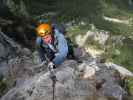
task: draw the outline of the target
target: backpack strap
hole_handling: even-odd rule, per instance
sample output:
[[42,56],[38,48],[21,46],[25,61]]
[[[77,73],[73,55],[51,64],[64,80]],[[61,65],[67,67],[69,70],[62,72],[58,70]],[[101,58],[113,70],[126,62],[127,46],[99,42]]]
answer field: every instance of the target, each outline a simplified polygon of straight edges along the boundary
[[52,44],[48,44],[48,46],[53,52],[57,52],[57,51],[53,45]]

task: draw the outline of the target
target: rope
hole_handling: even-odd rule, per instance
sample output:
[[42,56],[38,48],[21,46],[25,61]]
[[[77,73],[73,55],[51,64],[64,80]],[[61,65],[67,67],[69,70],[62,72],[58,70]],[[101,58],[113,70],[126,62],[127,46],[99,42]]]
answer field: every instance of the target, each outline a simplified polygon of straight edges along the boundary
[[[49,68],[50,76],[50,77],[52,81],[53,94],[53,100],[55,100],[55,87],[57,79],[55,74],[54,69]],[[46,55],[45,56],[46,60],[49,62],[50,61]]]
[[50,77],[52,81],[53,94],[53,100],[55,100],[55,90],[56,80],[57,80],[55,75],[51,70],[50,73]]
[[52,84],[53,88],[53,100],[55,100],[55,87],[56,81],[53,81],[53,86]]

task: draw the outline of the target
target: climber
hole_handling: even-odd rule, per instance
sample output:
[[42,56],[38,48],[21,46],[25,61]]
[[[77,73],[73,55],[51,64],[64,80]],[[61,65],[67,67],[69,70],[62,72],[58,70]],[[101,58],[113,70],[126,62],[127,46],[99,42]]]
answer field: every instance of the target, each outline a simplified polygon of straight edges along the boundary
[[51,66],[51,65],[55,67],[58,65],[60,65],[65,59],[68,53],[68,47],[67,42],[63,34],[56,28],[52,28],[52,25],[48,23],[41,23],[41,25],[40,23],[36,29],[37,33],[36,43],[37,47],[37,51],[38,51],[41,62],[41,64],[46,63],[44,62],[48,61],[48,65]]

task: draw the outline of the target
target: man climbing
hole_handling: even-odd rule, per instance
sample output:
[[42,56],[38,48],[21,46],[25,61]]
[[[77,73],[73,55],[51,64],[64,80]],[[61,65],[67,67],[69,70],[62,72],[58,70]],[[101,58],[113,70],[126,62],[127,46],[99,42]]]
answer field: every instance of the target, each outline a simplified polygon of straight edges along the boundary
[[48,61],[48,66],[54,65],[56,66],[61,64],[65,59],[68,53],[68,47],[67,42],[63,34],[56,28],[53,29],[51,25],[51,24],[46,23],[42,23],[36,28],[37,34],[36,43],[38,52],[39,54],[40,59],[42,63],[42,64],[47,61]]

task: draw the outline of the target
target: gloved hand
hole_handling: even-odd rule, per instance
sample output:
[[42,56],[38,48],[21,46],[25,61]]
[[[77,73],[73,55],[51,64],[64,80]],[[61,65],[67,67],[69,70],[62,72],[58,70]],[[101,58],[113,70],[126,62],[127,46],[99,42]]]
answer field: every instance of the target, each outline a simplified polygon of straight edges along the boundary
[[55,66],[53,63],[54,62],[49,62],[48,67],[48,68],[50,72],[50,78],[55,81],[56,81],[56,78],[54,70]]
[[55,66],[53,62],[49,62],[48,64],[48,68],[50,71],[56,68],[55,67]]

